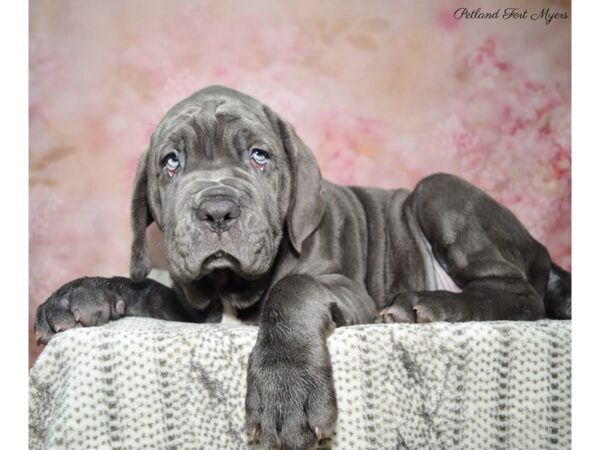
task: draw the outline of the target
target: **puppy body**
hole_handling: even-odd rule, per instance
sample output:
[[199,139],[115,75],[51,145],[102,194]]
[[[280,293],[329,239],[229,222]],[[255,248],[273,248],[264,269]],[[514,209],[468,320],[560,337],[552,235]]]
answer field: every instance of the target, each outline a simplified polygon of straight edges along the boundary
[[[169,110],[153,135],[148,150],[141,156],[133,193],[131,278],[86,278],[73,281],[56,291],[37,311],[35,326],[39,341],[47,342],[54,333],[78,326],[96,325],[128,315],[201,322],[220,322],[225,308],[243,321],[260,325],[257,341],[249,361],[246,406],[248,430],[268,448],[295,449],[311,448],[335,426],[337,410],[326,337],[337,326],[374,322],[411,322],[483,320],[534,320],[544,318],[570,318],[570,274],[552,263],[545,247],[534,239],[510,211],[467,182],[449,174],[435,174],[420,181],[413,191],[339,186],[322,179],[314,156],[288,123],[265,105],[248,96],[224,87],[209,87],[198,92]],[[173,286],[172,290],[145,278],[150,270],[145,228],[154,220],[163,232]]]

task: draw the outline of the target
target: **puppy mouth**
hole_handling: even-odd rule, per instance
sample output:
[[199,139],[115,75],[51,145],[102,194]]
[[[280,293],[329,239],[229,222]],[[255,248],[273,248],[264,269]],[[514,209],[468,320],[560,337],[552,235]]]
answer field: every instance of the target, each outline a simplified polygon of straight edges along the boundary
[[218,269],[231,269],[235,271],[235,267],[240,268],[240,263],[238,259],[232,255],[222,250],[219,250],[206,257],[202,263],[201,268],[201,272],[205,274]]
[[270,269],[274,258],[273,246],[270,230],[265,227],[259,227],[260,221],[256,224],[257,220],[235,227],[219,236],[215,233],[208,232],[196,222],[186,221],[184,217],[165,232],[165,239],[169,269],[174,279],[182,283],[201,280],[211,273],[224,270],[228,270],[236,274],[239,278],[247,280],[256,280],[266,275]]
[[216,271],[227,269],[229,270],[241,278],[247,280],[252,280],[260,278],[260,274],[250,274],[243,270],[242,269],[242,265],[236,257],[222,250],[218,250],[204,259],[201,266],[200,273],[200,279]]

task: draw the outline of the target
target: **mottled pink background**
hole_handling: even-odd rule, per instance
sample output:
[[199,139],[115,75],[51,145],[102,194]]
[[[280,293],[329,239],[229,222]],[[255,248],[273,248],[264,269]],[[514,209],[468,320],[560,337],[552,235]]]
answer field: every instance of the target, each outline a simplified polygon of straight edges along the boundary
[[[411,188],[422,177],[438,170],[459,174],[484,189],[513,210],[538,240],[545,244],[558,264],[571,268],[570,19],[553,21],[455,20],[452,14],[457,7],[496,9],[515,5],[535,12],[544,6],[570,12],[570,2],[408,1],[182,1],[164,0],[84,2],[39,0],[30,3],[30,316],[48,295],[66,281],[85,275],[107,276],[127,273],[130,241],[129,195],[137,158],[146,146],[152,129],[171,105],[203,86],[218,83],[240,89],[268,103],[290,120],[315,153],[326,178],[342,183]],[[30,335],[30,362],[40,352]],[[154,244],[155,261],[160,264],[160,243]]]

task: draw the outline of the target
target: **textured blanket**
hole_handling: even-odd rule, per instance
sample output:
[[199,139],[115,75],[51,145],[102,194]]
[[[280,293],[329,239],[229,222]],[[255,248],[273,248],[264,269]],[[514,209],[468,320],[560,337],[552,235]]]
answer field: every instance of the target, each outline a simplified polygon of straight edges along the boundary
[[[371,325],[340,328],[328,339],[338,399],[339,416],[334,437],[322,443],[321,448],[346,449],[427,449],[431,448],[490,449],[563,449],[571,447],[570,391],[571,385],[570,322],[543,321],[527,323],[516,322],[410,325]],[[244,405],[247,359],[256,338],[255,327],[171,323],[152,319],[126,318],[101,327],[68,331],[53,338],[30,372],[30,448],[69,449],[253,449],[244,430]]]

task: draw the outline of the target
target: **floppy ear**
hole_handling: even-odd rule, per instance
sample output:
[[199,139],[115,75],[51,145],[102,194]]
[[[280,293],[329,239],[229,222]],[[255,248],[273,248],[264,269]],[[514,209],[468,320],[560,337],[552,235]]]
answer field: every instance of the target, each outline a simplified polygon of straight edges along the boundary
[[133,240],[131,249],[130,268],[130,276],[133,281],[142,281],[149,273],[151,268],[151,264],[147,239],[146,234],[146,230],[153,220],[148,201],[148,176],[147,172],[148,162],[148,149],[141,156],[138,164],[136,176],[134,183],[131,207],[131,223],[133,234]]
[[297,253],[301,252],[302,244],[306,238],[312,234],[319,224],[325,211],[326,204],[321,175],[316,158],[308,147],[298,136],[294,128],[287,122],[279,118],[279,129],[290,163],[292,178],[292,190],[289,209],[286,220],[289,238],[293,247]]

